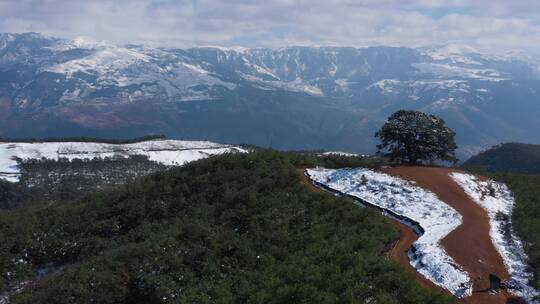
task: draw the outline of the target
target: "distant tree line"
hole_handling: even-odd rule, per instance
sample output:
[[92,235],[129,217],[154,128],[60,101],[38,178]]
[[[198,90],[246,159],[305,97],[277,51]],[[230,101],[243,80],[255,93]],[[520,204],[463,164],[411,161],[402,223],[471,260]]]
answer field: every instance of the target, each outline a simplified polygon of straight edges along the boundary
[[0,180],[0,209],[11,209],[21,206],[48,204],[62,200],[70,200],[79,198],[88,193],[125,184],[133,181],[137,178],[159,171],[165,170],[167,166],[154,161],[150,161],[147,156],[139,155],[134,155],[127,157],[111,157],[88,159],[73,159],[61,158],[57,160],[45,159],[36,159],[18,160],[21,174],[19,183],[11,183]]
[[94,142],[98,143],[119,144],[128,144],[140,142],[145,141],[161,139],[167,139],[166,135],[150,135],[128,139],[110,139],[91,137],[56,137],[34,138],[18,138],[0,137],[0,142],[7,143],[30,143],[53,142]]
[[536,145],[519,143],[506,143],[504,144],[497,145],[472,157],[463,164],[463,167],[468,168],[481,168],[493,171],[506,171],[518,173],[533,174],[540,174],[540,145]]

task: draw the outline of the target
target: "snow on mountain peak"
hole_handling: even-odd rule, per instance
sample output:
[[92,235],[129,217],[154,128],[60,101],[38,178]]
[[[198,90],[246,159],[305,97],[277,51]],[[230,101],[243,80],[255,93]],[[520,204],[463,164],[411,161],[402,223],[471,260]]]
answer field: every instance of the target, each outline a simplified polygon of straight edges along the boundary
[[150,62],[151,57],[135,50],[112,46],[107,46],[95,51],[94,53],[84,57],[72,60],[51,66],[45,69],[47,71],[69,75],[67,76],[70,77],[77,72],[83,72],[89,74],[93,72],[97,72],[101,74],[117,70],[128,67],[131,64],[137,62]]
[[461,55],[477,53],[479,53],[479,51],[473,47],[468,45],[458,44],[453,44],[448,44],[438,49],[439,54],[446,54],[451,55],[449,54]]
[[472,65],[480,65],[480,63],[470,58],[471,55],[480,54],[478,50],[472,47],[467,45],[455,44],[448,44],[441,47],[433,47],[425,49],[425,54],[429,56],[434,60],[440,61],[444,61],[448,60],[454,63]]
[[0,49],[4,48],[8,43],[16,39],[15,38],[12,34],[0,34]]
[[[119,90],[106,92],[106,98],[118,100],[143,100],[149,98],[169,101],[190,100],[213,100],[223,98],[223,89],[234,90],[240,83],[247,84],[259,89],[299,92],[314,96],[351,96],[376,86],[385,95],[393,95],[405,90],[409,96],[419,96],[422,92],[435,87],[455,91],[459,89],[446,82],[444,86],[434,82],[447,81],[498,81],[506,79],[540,79],[540,66],[530,61],[491,59],[470,46],[453,44],[438,47],[413,49],[380,47],[364,48],[330,47],[286,47],[274,49],[266,48],[216,47],[181,49],[170,49],[131,45],[119,46],[85,37],[77,37],[71,40],[51,38],[40,38],[39,43],[33,43],[32,36],[15,34],[11,36],[5,34],[0,37],[0,46],[9,44],[8,39],[22,40],[0,58],[7,65],[21,63],[26,66],[34,65],[38,72],[51,72],[61,74],[54,81],[58,91],[70,93],[57,99],[63,101],[78,100],[94,92],[114,86]],[[25,83],[15,84],[13,88],[23,88]],[[72,92],[87,92],[82,97]],[[19,100],[26,100],[28,96],[21,96]],[[401,65],[399,69],[392,68],[397,64]],[[365,83],[366,78],[373,84]]]
[[252,49],[240,46],[233,46],[227,47],[219,46],[209,45],[207,46],[202,46],[202,48],[206,48],[215,49],[219,50],[223,52],[232,52],[240,54],[246,53],[250,51]]
[[99,41],[92,38],[82,36],[78,36],[72,40],[72,45],[78,48],[94,49],[96,48],[110,46],[112,45],[104,41]]
[[77,49],[94,50],[102,48],[111,48],[116,46],[105,41],[99,41],[92,38],[82,36],[78,36],[71,40],[63,39],[55,42],[52,46],[48,48],[54,51],[67,51]]

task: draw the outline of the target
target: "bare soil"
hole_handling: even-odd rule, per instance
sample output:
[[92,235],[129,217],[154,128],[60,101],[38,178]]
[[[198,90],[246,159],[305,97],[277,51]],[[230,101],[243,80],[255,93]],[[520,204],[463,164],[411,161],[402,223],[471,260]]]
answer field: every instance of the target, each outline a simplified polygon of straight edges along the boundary
[[386,173],[416,182],[417,185],[434,193],[442,200],[462,215],[463,223],[442,240],[441,244],[454,261],[469,273],[474,282],[473,289],[473,295],[463,300],[464,303],[480,303],[484,304],[511,303],[517,300],[505,292],[493,293],[488,292],[490,285],[489,275],[492,274],[504,280],[508,278],[508,274],[501,257],[492,242],[489,233],[490,227],[488,215],[484,209],[474,202],[454,180],[448,175],[456,169],[429,167],[395,167],[382,170]]
[[[381,170],[388,174],[416,182],[417,185],[434,193],[442,200],[462,215],[463,223],[442,240],[441,244],[447,252],[474,280],[472,296],[463,299],[459,302],[470,304],[486,304],[521,303],[520,299],[516,298],[504,291],[496,293],[487,292],[490,286],[489,275],[493,274],[504,280],[508,278],[508,274],[501,257],[493,244],[489,235],[489,218],[485,210],[475,203],[449,175],[450,172],[460,172],[456,169],[432,167],[394,167]],[[407,271],[414,274],[419,284],[424,287],[440,291],[448,294],[448,292],[432,283],[421,275],[410,265],[407,252],[417,237],[411,229],[399,222],[392,221],[400,233],[400,238],[387,254],[388,258],[398,263]],[[319,188],[314,186],[305,174],[303,169],[298,169],[302,183],[314,191],[325,192]]]

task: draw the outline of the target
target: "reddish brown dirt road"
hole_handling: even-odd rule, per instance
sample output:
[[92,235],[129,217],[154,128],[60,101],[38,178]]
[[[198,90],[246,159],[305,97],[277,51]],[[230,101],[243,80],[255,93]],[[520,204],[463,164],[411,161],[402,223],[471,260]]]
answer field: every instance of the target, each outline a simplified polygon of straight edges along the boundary
[[493,274],[503,279],[508,278],[508,274],[501,258],[493,244],[489,235],[489,219],[485,210],[475,203],[449,175],[454,170],[446,168],[420,167],[397,167],[383,169],[386,173],[410,180],[415,181],[417,185],[433,192],[443,201],[452,207],[462,215],[463,223],[442,240],[441,244],[452,258],[467,271],[474,281],[473,295],[463,300],[464,303],[475,303],[488,304],[509,303],[516,300],[505,293],[492,294],[485,292],[490,285],[489,275]]
[[[493,274],[503,279],[508,278],[508,274],[501,258],[493,244],[489,235],[489,219],[485,210],[475,203],[449,175],[455,169],[428,167],[396,167],[382,169],[383,172],[409,180],[415,181],[417,185],[434,193],[443,201],[452,207],[462,215],[463,223],[442,240],[441,244],[447,252],[474,280],[473,295],[460,301],[469,304],[496,304],[521,303],[521,301],[505,292],[494,294],[486,292],[490,285],[489,275]],[[417,238],[416,234],[406,226],[396,221],[392,221],[400,233],[400,239],[388,253],[389,258],[403,266],[405,270],[414,274],[421,286],[438,290],[447,293],[449,293],[422,276],[410,265],[407,254],[408,249]],[[303,169],[298,169],[302,182],[313,191],[320,192],[325,192],[314,186],[305,174]]]

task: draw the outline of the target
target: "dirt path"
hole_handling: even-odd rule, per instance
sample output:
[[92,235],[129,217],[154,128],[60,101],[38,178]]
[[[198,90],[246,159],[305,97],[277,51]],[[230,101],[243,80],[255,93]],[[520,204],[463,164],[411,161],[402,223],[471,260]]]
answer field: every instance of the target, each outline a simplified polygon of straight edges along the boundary
[[489,235],[489,219],[485,210],[475,203],[449,175],[454,170],[446,168],[420,167],[398,167],[383,169],[386,173],[410,180],[415,181],[417,185],[433,192],[443,201],[452,207],[463,216],[463,223],[440,242],[450,256],[469,273],[474,282],[473,295],[463,300],[464,303],[480,303],[484,304],[513,303],[514,299],[506,293],[491,294],[486,292],[490,285],[489,275],[493,274],[503,279],[508,278],[508,274],[501,258],[493,244]]

